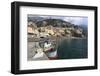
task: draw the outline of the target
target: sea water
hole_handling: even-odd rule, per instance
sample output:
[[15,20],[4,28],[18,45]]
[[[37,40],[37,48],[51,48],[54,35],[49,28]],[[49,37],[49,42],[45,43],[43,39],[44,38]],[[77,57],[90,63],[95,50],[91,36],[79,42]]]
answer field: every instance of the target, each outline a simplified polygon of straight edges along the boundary
[[58,59],[73,59],[86,58],[88,57],[88,48],[87,44],[88,46],[87,39],[65,39],[63,40],[62,40],[58,46],[57,51]]

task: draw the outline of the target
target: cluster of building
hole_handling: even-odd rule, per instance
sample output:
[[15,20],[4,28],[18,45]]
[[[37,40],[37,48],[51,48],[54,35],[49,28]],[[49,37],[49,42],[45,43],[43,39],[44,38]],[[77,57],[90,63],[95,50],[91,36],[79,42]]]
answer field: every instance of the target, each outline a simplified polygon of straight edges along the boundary
[[81,28],[76,29],[73,27],[67,27],[69,28],[65,27],[54,27],[51,25],[39,27],[38,28],[36,24],[32,22],[28,22],[28,37],[31,38],[36,38],[45,37],[49,37],[53,36],[58,37],[65,36],[70,37],[74,36],[75,33],[76,36],[80,36],[81,38],[83,31]]

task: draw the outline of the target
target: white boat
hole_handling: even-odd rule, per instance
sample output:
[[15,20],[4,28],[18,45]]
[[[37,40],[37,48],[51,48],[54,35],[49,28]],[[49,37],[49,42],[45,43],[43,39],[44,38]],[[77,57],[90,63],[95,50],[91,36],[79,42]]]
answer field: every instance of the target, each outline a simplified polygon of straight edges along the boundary
[[51,43],[44,43],[44,52],[45,52],[52,48],[52,47]]
[[51,43],[44,43],[44,47],[49,48],[51,45]]
[[44,50],[49,59],[56,59],[57,57],[57,49],[53,48],[55,47],[50,43],[45,43],[44,46]]
[[44,44],[43,42],[43,47],[42,47],[38,49],[37,49],[36,53],[37,52],[35,56],[33,56],[33,59],[42,59],[40,58],[45,59],[43,58],[48,59],[46,58],[52,59],[56,59],[57,57],[57,49],[55,49],[55,46],[50,42],[45,42]]

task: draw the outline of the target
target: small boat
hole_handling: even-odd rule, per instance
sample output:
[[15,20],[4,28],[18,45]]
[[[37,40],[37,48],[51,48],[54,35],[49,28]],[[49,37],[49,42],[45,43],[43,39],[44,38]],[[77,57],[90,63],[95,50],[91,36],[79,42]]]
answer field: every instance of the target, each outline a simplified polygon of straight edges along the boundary
[[55,49],[55,47],[49,42],[50,43],[45,43],[44,46],[44,51],[50,60],[53,59],[57,59],[57,49]]
[[52,44],[50,43],[44,43],[44,52],[48,51],[52,48],[53,48]]
[[44,47],[49,48],[51,45],[51,43],[44,43]]

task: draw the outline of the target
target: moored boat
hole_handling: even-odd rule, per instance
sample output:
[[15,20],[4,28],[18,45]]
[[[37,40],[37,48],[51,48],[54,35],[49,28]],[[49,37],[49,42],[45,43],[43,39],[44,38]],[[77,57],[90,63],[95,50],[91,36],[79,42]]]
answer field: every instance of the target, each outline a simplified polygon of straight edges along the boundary
[[51,44],[53,43],[48,42],[50,43],[45,43],[44,46],[44,51],[49,59],[52,60],[53,59],[57,59],[57,47],[56,49],[54,45]]

